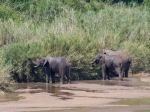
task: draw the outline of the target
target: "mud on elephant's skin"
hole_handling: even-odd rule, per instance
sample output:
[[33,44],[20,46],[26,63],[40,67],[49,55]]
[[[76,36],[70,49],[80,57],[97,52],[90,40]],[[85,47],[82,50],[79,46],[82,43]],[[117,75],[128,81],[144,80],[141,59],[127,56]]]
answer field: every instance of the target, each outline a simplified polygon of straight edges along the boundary
[[119,75],[119,79],[122,80],[123,80],[123,71],[122,66],[123,68],[122,63],[122,59],[120,57],[116,56],[110,56],[106,54],[97,54],[92,60],[91,65],[92,63],[92,67],[94,63],[102,65],[102,72],[103,80],[106,80],[106,75],[109,80],[110,78],[109,79],[110,72],[114,72],[118,74]]
[[51,75],[52,83],[55,83],[55,73],[59,73],[60,77],[60,84],[63,84],[64,83],[63,79],[65,74],[68,80],[68,83],[71,83],[70,76],[70,66],[66,59],[63,57],[43,57],[37,61],[35,61],[30,58],[27,59],[31,62],[31,63],[37,67],[46,67],[46,83],[49,83],[49,79]]
[[103,54],[114,55],[119,56],[121,58],[123,62],[123,67],[124,71],[123,76],[128,77],[129,68],[130,68],[132,62],[131,58],[127,52],[123,51],[118,51],[111,49],[106,49],[102,51],[105,53]]

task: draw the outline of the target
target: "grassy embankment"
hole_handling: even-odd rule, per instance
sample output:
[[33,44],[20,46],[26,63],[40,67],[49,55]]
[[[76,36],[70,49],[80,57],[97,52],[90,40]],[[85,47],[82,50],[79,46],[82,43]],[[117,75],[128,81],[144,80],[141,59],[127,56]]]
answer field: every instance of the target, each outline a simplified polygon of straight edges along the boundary
[[[18,2],[10,5],[9,3],[3,3],[0,7],[0,14],[2,15],[0,21],[0,51],[1,55],[0,60],[0,78],[0,83],[6,83],[9,81],[2,78],[7,76],[7,78],[12,77],[16,79],[21,82],[24,81],[26,82],[31,81],[44,81],[45,79],[44,70],[42,69],[35,68],[31,66],[27,59],[29,57],[36,59],[45,56],[63,56],[67,58],[72,67],[71,72],[72,79],[99,79],[101,73],[97,68],[92,68],[89,63],[94,56],[98,53],[104,48],[113,48],[117,50],[124,50],[128,52],[132,58],[133,62],[132,67],[133,73],[144,71],[148,71],[150,63],[149,59],[150,51],[150,32],[149,34],[150,28],[150,13],[147,8],[144,8],[140,6],[129,7],[122,4],[112,6],[101,3],[100,2],[98,6],[94,5],[86,5],[85,10],[80,11],[70,7],[62,2],[45,0],[45,2],[38,1],[29,3],[28,2],[22,3]],[[101,7],[95,11],[92,10],[92,7],[97,7],[101,6]],[[90,10],[86,10],[89,8],[90,6]]]

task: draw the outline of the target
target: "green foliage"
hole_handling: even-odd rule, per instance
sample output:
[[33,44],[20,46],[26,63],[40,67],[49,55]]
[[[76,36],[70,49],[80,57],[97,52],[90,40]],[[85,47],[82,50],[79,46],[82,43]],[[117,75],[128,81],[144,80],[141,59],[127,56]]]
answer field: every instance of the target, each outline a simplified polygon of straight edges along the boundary
[[125,5],[128,5],[133,2],[135,3],[139,3],[139,4],[143,3],[144,0],[102,0],[105,2],[113,4],[115,3],[122,2],[127,4]]
[[148,7],[149,9],[150,7],[150,1],[148,0],[144,0],[144,6]]
[[64,3],[69,6],[74,8],[75,10],[83,12],[88,12],[86,11],[92,10],[96,12],[97,12],[102,9],[104,9],[104,3],[100,1],[94,0],[90,0],[90,2],[87,2],[83,0],[63,0]]
[[[15,89],[16,89],[14,85],[12,84],[14,83],[7,82],[5,83],[1,82],[0,85],[0,90],[11,93],[12,91],[13,93]],[[8,80],[10,79],[6,79],[4,80]]]
[[21,2],[29,2],[31,0],[8,0],[12,3],[15,3],[18,2],[16,3]]
[[[26,60],[24,59],[28,56],[26,56],[26,52],[21,52],[23,51],[27,51],[27,48],[23,46],[25,45],[22,43],[17,43],[19,44],[14,44],[10,46],[12,47],[8,46],[6,50],[5,48],[4,58],[5,56],[4,61],[5,65],[8,66],[6,65],[11,65],[12,67],[10,72],[12,72],[10,73],[14,75],[11,77],[15,78],[16,76],[20,78],[18,79],[22,79],[20,77],[26,78],[24,79],[25,81],[27,77],[24,77],[24,72],[28,72],[28,70],[26,70],[26,66],[25,63],[26,65]],[[19,75],[19,76],[16,75],[20,74]]]
[[60,0],[34,0],[30,1],[32,0],[23,0],[25,1],[18,0],[17,1],[12,0],[12,2],[10,2],[15,4],[11,6],[14,8],[14,9],[23,13],[25,21],[27,18],[27,20],[29,19],[33,20],[37,22],[46,21],[50,22],[54,20],[54,18],[60,14],[62,11],[63,13],[63,8],[65,7]]
[[[0,67],[0,90],[4,91],[5,92],[13,92],[14,91],[16,87],[13,85],[13,81],[11,79],[10,74],[9,76],[10,71],[8,71],[12,68],[9,66],[2,66],[4,65],[4,61],[2,57],[2,55],[0,55],[0,64],[1,62]],[[0,54],[2,54],[2,50],[0,48]]]
[[[44,56],[49,56],[47,55],[54,56],[62,56],[66,57],[69,62],[71,63],[72,69],[74,71],[79,69],[78,74],[84,74],[89,72],[91,72],[87,69],[92,66],[88,63],[90,63],[92,54],[90,53],[96,53],[96,49],[95,49],[92,49],[94,45],[95,47],[98,45],[97,41],[94,42],[93,43],[91,38],[84,37],[81,39],[74,37],[75,36],[69,37],[56,37],[51,35],[51,36],[40,39],[41,40],[33,41],[32,43],[24,42],[20,42],[9,46],[5,49],[3,50],[5,51],[3,55],[5,63],[5,65],[11,65],[12,67],[11,71],[12,73],[12,77],[14,77],[14,74],[17,75],[17,80],[20,81],[33,81],[38,78],[34,77],[36,76],[40,77],[41,78],[37,81],[45,80],[44,69],[41,71],[38,70],[40,69],[34,69],[29,63],[27,59],[29,57],[33,58],[34,59],[38,59]],[[40,73],[40,75],[39,76],[33,71],[31,77],[30,73],[33,69]],[[76,77],[78,76],[73,76]],[[88,43],[88,47],[87,45]]]
[[6,20],[11,19],[17,21],[21,20],[20,19],[20,14],[14,10],[10,7],[5,5],[0,5],[0,17],[2,20]]
[[19,82],[38,81],[45,81],[45,70],[41,68],[34,68],[26,58],[30,57],[34,59],[38,59],[42,57],[53,56],[65,56],[71,65],[71,75],[72,79],[101,79],[101,71],[99,66],[92,68],[90,64],[91,59],[104,48],[113,48],[117,50],[124,50],[128,52],[132,58],[133,62],[132,69],[134,73],[142,71],[148,71],[149,69],[150,61],[149,57],[150,53],[150,43],[149,39],[150,35],[149,32],[150,28],[149,21],[150,17],[150,13],[147,5],[148,1],[144,1],[143,5],[145,4],[146,8],[142,8],[137,5],[131,7],[124,4],[116,4],[112,6],[104,3],[100,0],[91,0],[88,2],[85,0],[43,0],[2,0],[0,7],[0,12],[1,16],[0,25],[0,74],[10,76],[14,79]]

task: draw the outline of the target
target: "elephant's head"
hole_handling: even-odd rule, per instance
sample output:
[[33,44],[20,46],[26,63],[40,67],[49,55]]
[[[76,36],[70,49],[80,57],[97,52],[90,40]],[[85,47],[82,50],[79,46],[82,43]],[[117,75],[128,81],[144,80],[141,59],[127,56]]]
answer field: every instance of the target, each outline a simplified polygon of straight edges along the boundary
[[34,61],[30,58],[28,58],[29,61],[37,67],[44,67],[47,63],[48,62],[47,58],[44,57],[39,60],[37,61]]
[[105,58],[103,54],[97,54],[92,60],[91,65],[92,63],[92,67],[94,63],[98,64],[102,64],[105,63]]

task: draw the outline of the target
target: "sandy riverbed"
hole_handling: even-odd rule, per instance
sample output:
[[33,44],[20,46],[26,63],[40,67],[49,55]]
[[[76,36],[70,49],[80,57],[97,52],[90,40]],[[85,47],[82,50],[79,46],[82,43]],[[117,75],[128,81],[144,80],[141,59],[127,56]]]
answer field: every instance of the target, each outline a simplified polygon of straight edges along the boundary
[[[61,110],[61,112],[65,110],[67,112],[66,110],[68,110],[68,112],[75,112],[75,111],[82,112],[89,110],[89,112],[99,112],[99,110],[103,110],[103,112],[109,112],[109,109],[111,112],[115,111],[115,109],[111,110],[112,109],[111,107],[118,109],[116,110],[123,109],[123,110],[123,111],[117,111],[120,112],[125,112],[124,110],[130,109],[128,108],[134,108],[131,110],[135,110],[140,107],[138,106],[132,107],[128,104],[114,104],[110,102],[116,102],[123,99],[138,98],[149,98],[150,100],[150,75],[145,75],[147,76],[142,76],[125,78],[124,81],[118,81],[118,79],[113,79],[109,81],[91,80],[93,81],[73,81],[72,84],[63,84],[65,85],[53,84],[55,85],[50,84],[40,83],[40,85],[44,85],[42,86],[38,86],[39,84],[35,83],[29,84],[22,88],[21,87],[16,91],[22,98],[17,101],[1,102],[0,103],[0,112],[18,112],[25,111],[23,112],[35,111],[46,112],[57,111]],[[143,105],[141,104],[143,110],[143,106],[146,110],[149,106],[150,108],[149,104],[147,105]]]

